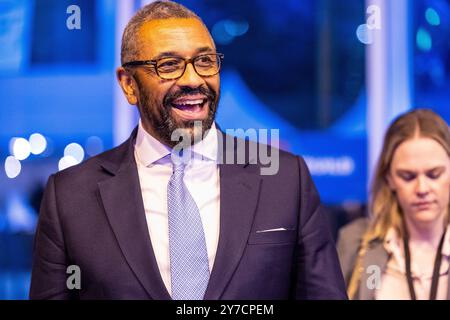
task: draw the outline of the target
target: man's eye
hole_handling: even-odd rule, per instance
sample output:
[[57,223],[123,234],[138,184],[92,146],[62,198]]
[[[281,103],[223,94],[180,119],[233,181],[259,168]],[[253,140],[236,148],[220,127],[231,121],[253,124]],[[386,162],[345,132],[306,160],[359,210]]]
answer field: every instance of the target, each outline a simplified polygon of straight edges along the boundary
[[202,57],[198,60],[201,62],[212,62],[212,60],[209,56],[205,56],[203,57]]
[[211,65],[215,63],[215,60],[208,56],[201,56],[203,57],[199,57],[196,61],[196,64],[201,65]]
[[167,60],[169,61],[164,61],[159,63],[158,65],[158,69],[161,71],[166,71],[175,70],[180,67],[180,62],[177,60]]

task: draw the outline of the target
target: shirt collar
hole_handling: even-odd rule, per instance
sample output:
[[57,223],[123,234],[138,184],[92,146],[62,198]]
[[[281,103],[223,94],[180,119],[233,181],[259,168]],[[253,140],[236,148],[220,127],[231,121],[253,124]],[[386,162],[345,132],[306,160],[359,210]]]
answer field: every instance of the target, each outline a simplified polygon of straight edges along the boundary
[[390,228],[389,228],[384,239],[383,245],[386,251],[396,259],[399,266],[403,267],[403,251],[401,245],[401,240],[396,230],[392,227]]
[[217,162],[218,142],[218,138],[217,129],[214,121],[207,135],[203,139],[195,144],[191,147],[194,154],[199,155],[204,159],[202,160],[207,160]]
[[[398,235],[396,230],[393,227],[389,228],[387,233],[385,237],[384,244],[385,249],[390,253],[399,252],[402,250],[400,249],[402,245],[401,240]],[[446,228],[446,233],[442,249],[442,254],[446,256],[450,256],[450,226],[449,224]]]
[[[145,166],[149,166],[162,159],[171,153],[172,149],[159,141],[147,132],[143,127],[141,120],[139,122],[135,146],[135,150],[139,162]],[[202,160],[217,162],[218,138],[215,122],[213,122],[211,128],[206,136],[199,142],[188,148],[195,155]]]
[[[404,264],[404,260],[403,245],[399,236],[396,230],[392,227],[388,229],[388,230],[383,243],[385,250],[390,254],[396,259],[396,266],[401,273],[406,273]],[[446,233],[442,249],[442,255],[448,259],[450,259],[450,225],[447,225],[446,229]],[[447,272],[445,266],[441,266],[441,274]],[[412,270],[414,274],[415,270]]]

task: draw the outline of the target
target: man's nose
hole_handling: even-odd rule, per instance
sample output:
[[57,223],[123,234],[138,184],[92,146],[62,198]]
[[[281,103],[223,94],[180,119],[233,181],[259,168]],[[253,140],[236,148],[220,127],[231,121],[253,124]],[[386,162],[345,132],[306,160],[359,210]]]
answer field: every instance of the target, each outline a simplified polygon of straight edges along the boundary
[[196,71],[192,63],[188,63],[186,66],[185,72],[183,74],[178,80],[177,78],[177,84],[181,87],[186,87],[197,88],[206,82],[204,80]]

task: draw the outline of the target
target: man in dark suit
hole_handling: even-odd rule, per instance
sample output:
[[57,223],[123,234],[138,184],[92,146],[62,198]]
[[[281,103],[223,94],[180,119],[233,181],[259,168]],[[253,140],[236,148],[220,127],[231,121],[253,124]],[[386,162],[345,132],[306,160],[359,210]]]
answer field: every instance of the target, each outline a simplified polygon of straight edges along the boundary
[[[117,69],[118,80],[129,103],[138,106],[141,118],[139,125],[122,145],[50,177],[45,191],[36,234],[30,297],[36,299],[346,299],[345,288],[332,236],[316,190],[302,158],[271,148],[271,155],[276,155],[277,171],[267,174],[257,154],[266,146],[225,136],[216,126],[214,120],[219,98],[219,73],[222,55],[217,53],[213,40],[200,18],[186,8],[173,2],[159,1],[146,6],[136,14],[125,29],[122,44],[122,67]],[[80,282],[78,286],[70,286],[71,269],[79,272]],[[190,162],[176,162],[179,145]]]

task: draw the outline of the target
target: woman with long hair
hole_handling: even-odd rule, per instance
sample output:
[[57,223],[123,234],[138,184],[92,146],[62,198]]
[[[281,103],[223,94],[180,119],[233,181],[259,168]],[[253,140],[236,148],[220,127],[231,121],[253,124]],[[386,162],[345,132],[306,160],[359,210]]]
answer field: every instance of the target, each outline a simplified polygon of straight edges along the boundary
[[349,299],[431,299],[450,299],[449,272],[450,248],[449,209],[450,187],[450,134],[448,124],[435,113],[426,109],[417,109],[400,116],[388,128],[375,172],[370,197],[369,218],[358,219],[342,229],[339,236],[338,249],[342,268],[347,285]]

